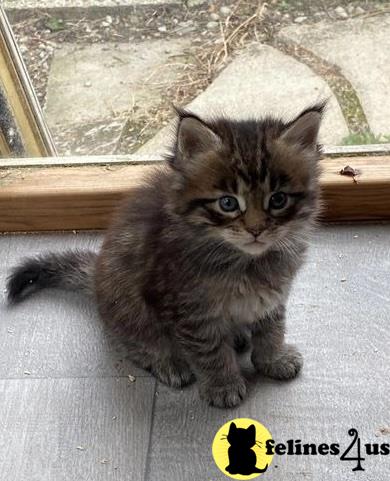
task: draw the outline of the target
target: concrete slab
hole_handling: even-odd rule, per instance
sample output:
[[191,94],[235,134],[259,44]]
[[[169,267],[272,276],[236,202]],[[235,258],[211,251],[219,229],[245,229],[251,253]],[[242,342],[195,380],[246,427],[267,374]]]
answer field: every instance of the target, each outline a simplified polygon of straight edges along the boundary
[[[269,46],[259,45],[252,47],[247,51],[236,58],[199,97],[189,104],[188,108],[196,113],[206,117],[214,114],[223,113],[234,118],[258,117],[267,114],[279,115],[286,119],[290,118],[309,105],[321,99],[329,98],[329,103],[322,129],[320,134],[322,142],[328,144],[337,144],[349,133],[341,111],[336,99],[326,82],[305,65]],[[163,153],[169,144],[172,130],[172,126],[161,131],[137,152],[141,153]]]
[[180,54],[190,41],[183,39],[158,40],[128,44],[94,44],[86,46],[71,44],[65,45],[55,53],[50,73],[45,111],[49,125],[54,128],[61,126],[67,127],[78,124],[116,117],[132,109],[145,109],[158,103],[164,92],[164,87],[175,78],[176,72],[175,67],[169,64],[170,56]]
[[334,23],[317,23],[313,25],[291,26],[282,30],[280,34],[283,38],[292,40],[311,50],[320,57],[340,67],[343,74],[351,82],[359,97],[371,128],[376,135],[390,134],[390,15],[384,15],[338,22]]

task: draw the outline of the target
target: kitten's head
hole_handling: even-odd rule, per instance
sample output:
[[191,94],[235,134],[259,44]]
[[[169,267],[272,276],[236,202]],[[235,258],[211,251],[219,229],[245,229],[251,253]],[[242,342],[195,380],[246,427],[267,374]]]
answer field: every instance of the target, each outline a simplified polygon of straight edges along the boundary
[[236,423],[232,422],[229,428],[229,432],[227,436],[227,439],[231,446],[237,446],[241,448],[250,448],[254,446],[256,442],[256,430],[255,425],[251,425],[247,428],[237,428]]
[[288,249],[291,239],[303,237],[312,223],[318,210],[319,196],[318,178],[320,153],[317,140],[324,103],[307,109],[292,121],[286,123],[270,117],[259,120],[235,121],[222,118],[206,122],[191,113],[180,111],[175,149],[169,161],[175,172],[173,208],[186,222],[204,227],[208,236],[222,241],[249,255],[258,256],[272,248]]

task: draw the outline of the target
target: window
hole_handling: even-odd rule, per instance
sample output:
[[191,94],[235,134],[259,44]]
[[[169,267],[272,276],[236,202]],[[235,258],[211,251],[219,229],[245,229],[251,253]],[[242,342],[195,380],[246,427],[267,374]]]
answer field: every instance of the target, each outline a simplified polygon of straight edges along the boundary
[[[217,108],[255,113],[260,91],[262,104],[268,111],[276,102],[283,113],[297,98],[304,102],[326,96],[330,99],[323,133],[324,149],[323,172],[324,220],[370,220],[388,218],[390,214],[390,194],[389,147],[383,114],[374,115],[369,91],[362,98],[351,80],[356,65],[342,64],[338,70],[330,67],[339,61],[333,48],[330,54],[329,37],[318,39],[307,17],[299,15],[299,2],[282,2],[278,7],[266,6],[253,7],[252,2],[241,2],[217,11],[215,7],[202,5],[185,7],[175,2],[168,6],[134,6],[109,14],[105,11],[92,17],[79,14],[77,9],[65,15],[49,9],[24,13],[12,2],[7,2],[15,33],[15,38],[5,15],[1,10],[2,109],[0,143],[2,159],[0,163],[0,229],[4,231],[103,228],[119,199],[142,179],[143,173],[159,160],[173,115],[169,102],[188,104],[197,112],[207,108],[211,98]],[[333,36],[345,49],[345,41],[339,31],[342,12],[338,10],[329,15],[335,19]],[[365,18],[360,7],[346,14],[357,24]],[[320,10],[307,13],[316,27],[322,28],[316,19],[323,20]],[[26,72],[21,56],[26,62],[36,95]],[[304,48],[302,39],[307,39],[312,49]],[[272,35],[266,35],[265,25],[272,28]],[[368,17],[377,18],[376,11],[370,13],[368,5]],[[387,104],[383,97],[380,110]],[[362,27],[358,35],[367,35]],[[253,48],[254,40],[261,45]],[[262,72],[256,77],[250,72]]]

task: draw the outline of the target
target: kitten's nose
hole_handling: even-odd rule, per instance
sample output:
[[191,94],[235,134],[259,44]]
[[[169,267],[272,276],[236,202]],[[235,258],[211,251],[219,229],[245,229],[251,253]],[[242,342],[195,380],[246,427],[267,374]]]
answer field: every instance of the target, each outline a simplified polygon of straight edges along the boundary
[[256,238],[257,237],[261,234],[262,230],[263,229],[259,226],[248,226],[250,227],[246,227],[246,230]]

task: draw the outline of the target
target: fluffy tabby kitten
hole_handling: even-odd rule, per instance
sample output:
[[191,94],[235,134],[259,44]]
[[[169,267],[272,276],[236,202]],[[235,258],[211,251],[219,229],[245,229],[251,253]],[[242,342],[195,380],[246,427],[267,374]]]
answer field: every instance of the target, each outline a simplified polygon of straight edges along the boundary
[[150,371],[161,381],[173,387],[182,387],[197,378],[201,398],[218,407],[237,406],[246,395],[246,384],[238,366],[236,350],[245,329],[251,331],[252,361],[258,371],[276,379],[291,379],[301,370],[302,358],[296,348],[285,343],[285,306],[292,281],[303,260],[308,235],[313,225],[319,203],[318,166],[320,155],[317,137],[324,105],[316,105],[304,111],[295,119],[287,123],[268,117],[261,120],[235,121],[222,118],[207,122],[188,112],[180,111],[176,140],[172,155],[133,194],[123,206],[108,233],[100,253],[88,252],[51,253],[26,260],[12,272],[8,282],[9,302],[17,302],[42,288],[55,287],[94,292],[103,319],[125,342],[130,358],[138,365]]

